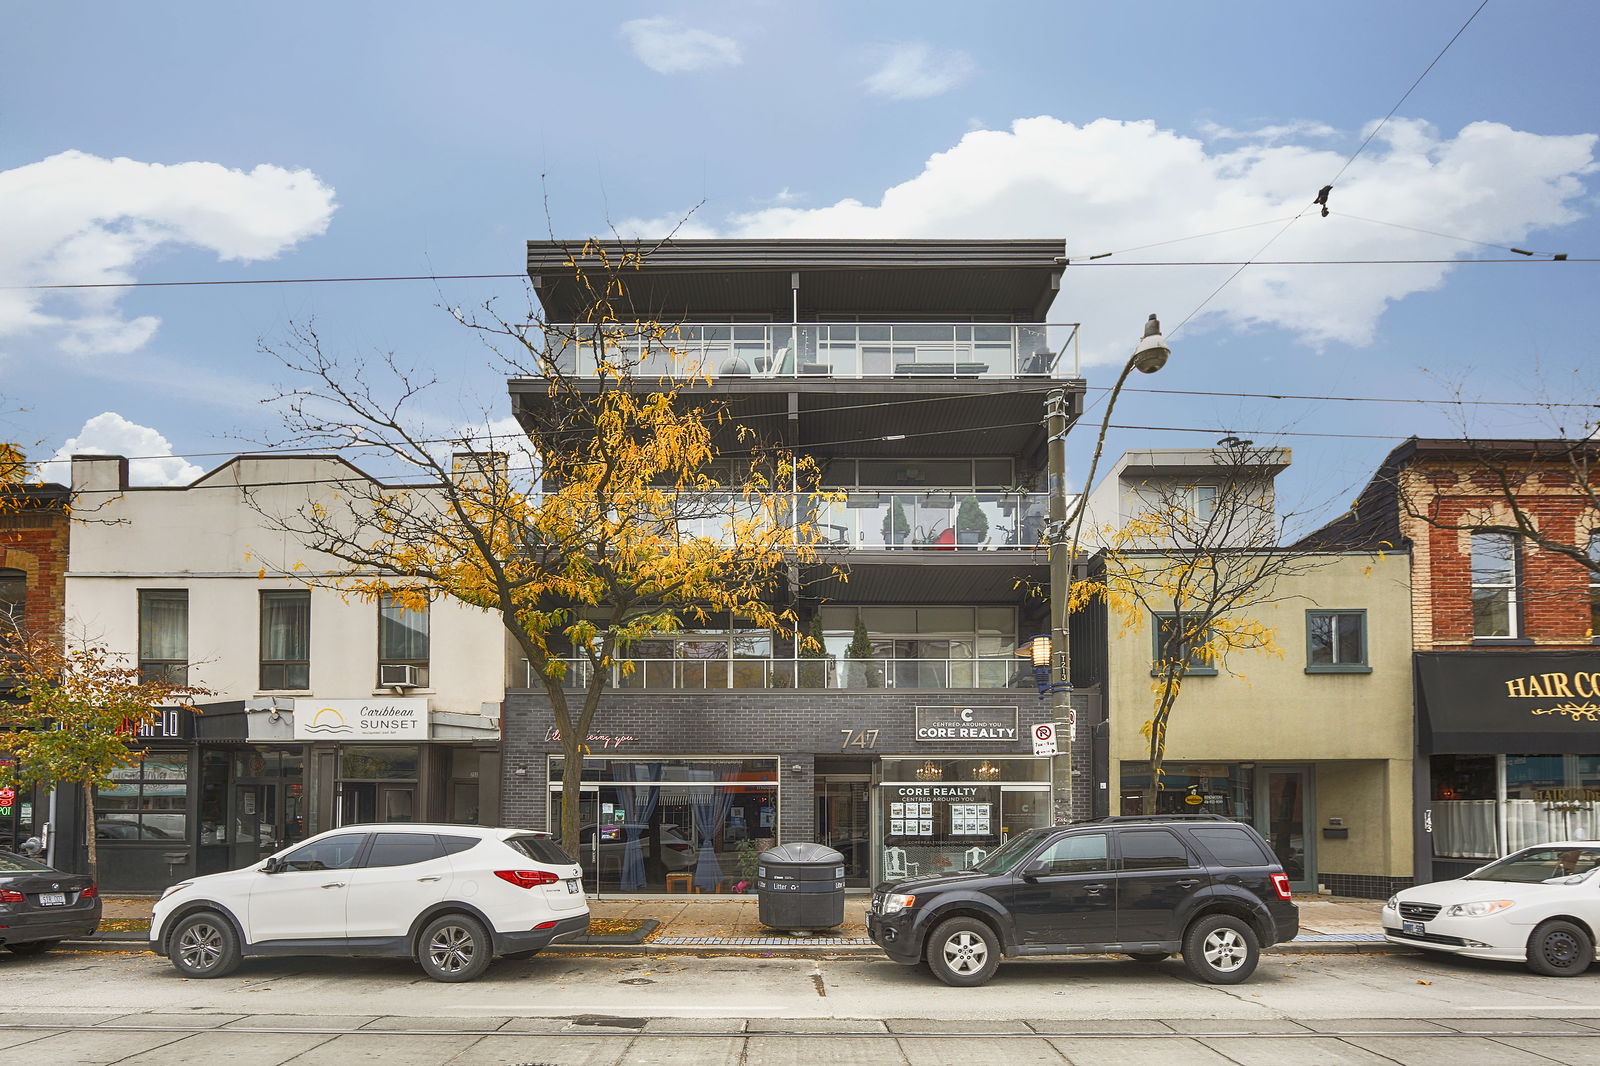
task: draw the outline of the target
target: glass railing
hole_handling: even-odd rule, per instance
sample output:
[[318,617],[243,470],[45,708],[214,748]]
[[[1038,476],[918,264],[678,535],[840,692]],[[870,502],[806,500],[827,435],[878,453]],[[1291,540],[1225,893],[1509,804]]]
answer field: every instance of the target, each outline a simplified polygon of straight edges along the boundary
[[[607,687],[619,689],[869,689],[877,688],[970,689],[1033,688],[1032,668],[1016,655],[943,659],[915,658],[844,659],[835,657],[788,659],[758,658],[636,658],[612,662]],[[566,666],[565,689],[586,689],[594,669],[586,658],[562,659]],[[541,686],[529,661],[523,659],[525,687],[532,688]]]
[[1000,378],[1077,376],[1076,323],[830,323],[683,323],[650,332],[631,326],[551,325],[545,335],[558,370],[579,377],[594,376],[602,350],[609,361],[628,363],[637,377],[713,376],[761,379],[850,378]]
[[[843,498],[829,500],[801,495],[790,498],[781,520],[793,523],[805,514],[815,525],[819,546],[870,549],[978,550],[1032,548],[1042,544],[1047,516],[1047,499],[1043,494],[946,490],[911,492],[831,489]],[[726,542],[730,537],[732,517],[755,518],[757,509],[735,493],[695,494],[682,510],[677,526],[680,535]]]

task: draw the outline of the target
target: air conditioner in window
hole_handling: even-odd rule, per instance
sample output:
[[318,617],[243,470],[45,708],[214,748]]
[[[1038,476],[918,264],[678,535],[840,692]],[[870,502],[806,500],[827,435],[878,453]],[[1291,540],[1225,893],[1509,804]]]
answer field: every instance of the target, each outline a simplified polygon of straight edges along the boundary
[[418,688],[418,667],[408,664],[380,664],[379,671],[379,687],[404,688]]

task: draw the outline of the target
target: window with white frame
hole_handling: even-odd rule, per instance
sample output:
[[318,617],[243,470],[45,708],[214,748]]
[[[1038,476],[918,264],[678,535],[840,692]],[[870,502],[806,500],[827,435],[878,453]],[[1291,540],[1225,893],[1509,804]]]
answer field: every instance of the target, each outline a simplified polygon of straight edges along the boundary
[[1514,535],[1495,532],[1476,532],[1471,535],[1471,555],[1473,635],[1479,638],[1515,638],[1520,636],[1517,576],[1518,572],[1517,539]]
[[1589,582],[1588,591],[1591,639],[1600,643],[1600,530],[1589,532],[1587,554],[1591,564],[1588,577]]

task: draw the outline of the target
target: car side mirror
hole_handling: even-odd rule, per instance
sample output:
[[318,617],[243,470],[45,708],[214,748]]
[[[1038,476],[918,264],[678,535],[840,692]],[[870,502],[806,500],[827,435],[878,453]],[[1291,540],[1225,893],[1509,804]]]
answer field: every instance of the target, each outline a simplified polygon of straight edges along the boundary
[[261,868],[261,872],[268,874],[273,874],[283,869],[283,863],[275,856],[269,857]]
[[1025,866],[1020,873],[1021,878],[1026,881],[1033,881],[1049,873],[1050,867],[1048,863],[1042,860],[1032,862]]

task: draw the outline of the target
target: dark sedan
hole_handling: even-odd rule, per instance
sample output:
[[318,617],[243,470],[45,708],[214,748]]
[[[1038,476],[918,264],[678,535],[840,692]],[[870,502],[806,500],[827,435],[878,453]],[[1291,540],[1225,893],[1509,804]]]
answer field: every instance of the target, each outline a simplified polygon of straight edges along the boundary
[[102,915],[102,904],[95,884],[87,875],[63,873],[36,860],[14,853],[0,852],[0,943],[18,955],[34,955],[48,950],[64,939],[88,936],[97,931]]

